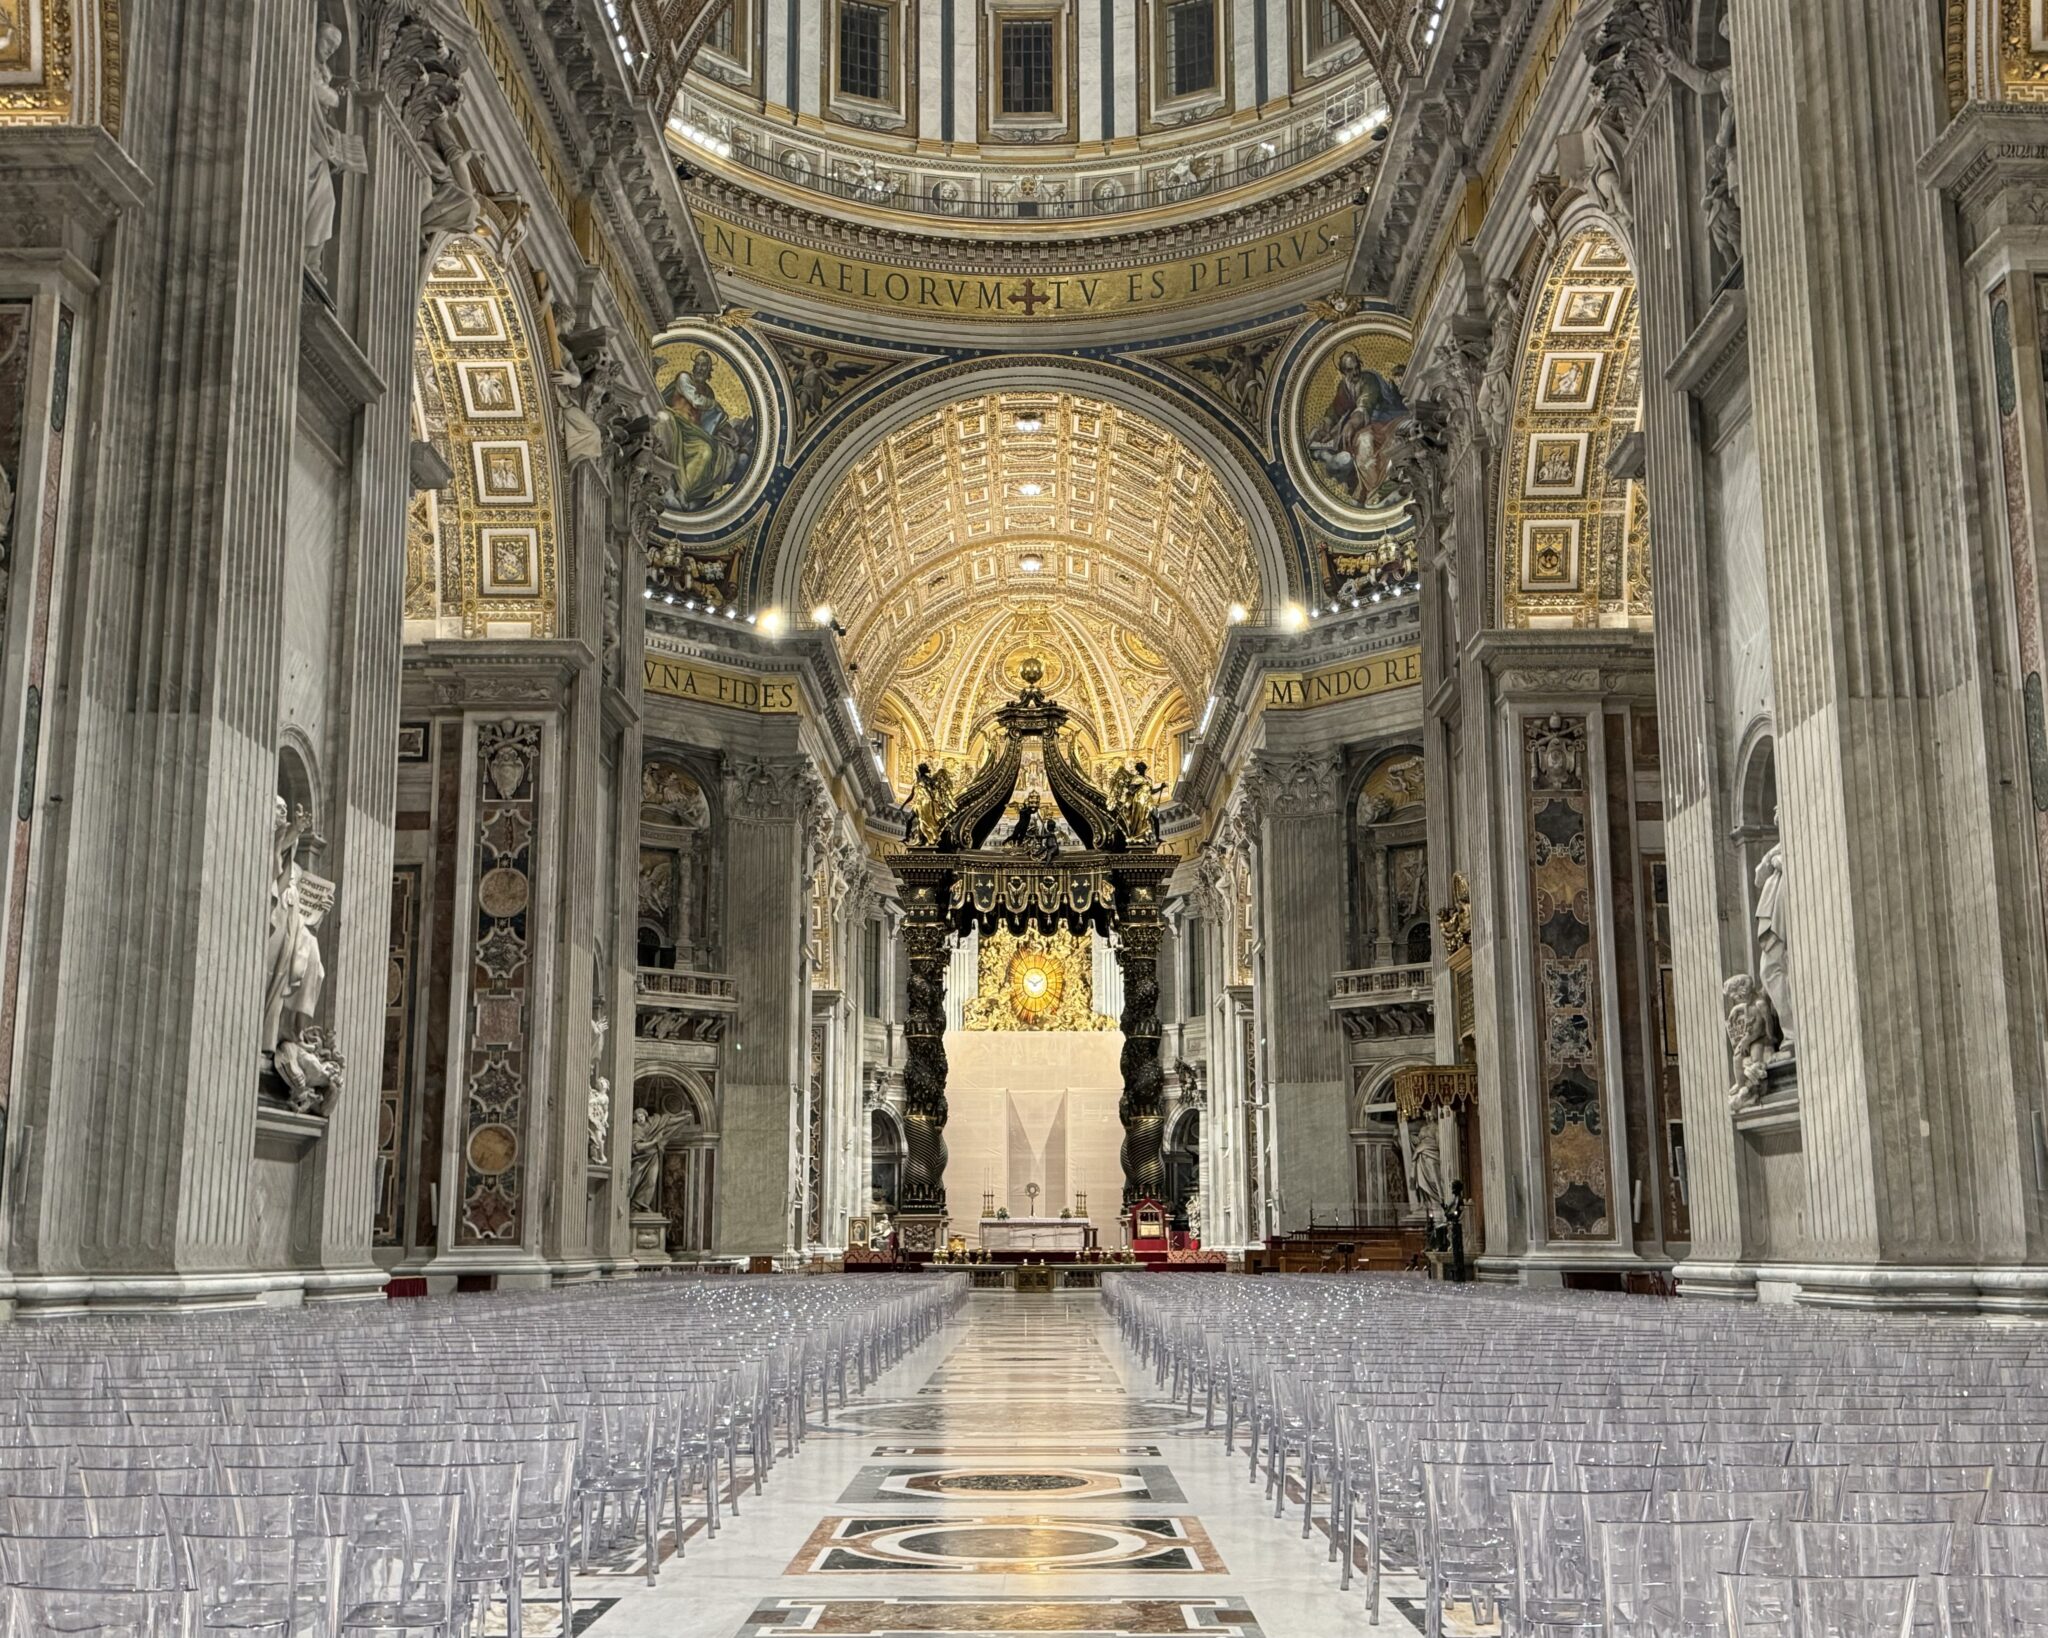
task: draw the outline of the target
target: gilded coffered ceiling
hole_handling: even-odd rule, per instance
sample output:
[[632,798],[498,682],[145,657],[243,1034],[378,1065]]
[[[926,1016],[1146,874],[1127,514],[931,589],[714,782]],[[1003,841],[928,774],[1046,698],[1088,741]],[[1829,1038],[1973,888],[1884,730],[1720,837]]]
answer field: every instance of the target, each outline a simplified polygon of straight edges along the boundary
[[864,714],[902,742],[944,755],[966,756],[987,713],[1015,691],[1022,659],[1035,655],[1048,667],[1047,688],[1077,712],[1089,753],[1170,755],[1173,733],[1188,726],[1189,702],[1204,698],[1228,625],[1259,610],[1259,579],[1247,526],[1205,459],[1164,426],[1143,414],[1069,393],[1007,391],[962,399],[912,421],[885,438],[844,473],[812,536],[802,586],[804,606],[838,621]]

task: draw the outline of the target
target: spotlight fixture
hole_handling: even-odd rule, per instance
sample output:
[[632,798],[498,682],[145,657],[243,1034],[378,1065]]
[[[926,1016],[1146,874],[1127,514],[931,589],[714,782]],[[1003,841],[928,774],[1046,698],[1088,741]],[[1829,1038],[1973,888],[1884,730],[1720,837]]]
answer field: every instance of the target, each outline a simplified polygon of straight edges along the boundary
[[1304,629],[1310,617],[1300,604],[1289,602],[1283,611],[1283,625],[1289,630],[1297,632]]
[[1026,434],[1035,434],[1043,430],[1044,422],[1042,416],[1034,412],[1026,412],[1016,417],[1015,428],[1018,432]]
[[1249,617],[1247,608],[1243,604],[1234,602],[1228,606],[1226,616],[1227,622],[1232,625],[1244,624]]
[[1036,554],[1027,554],[1019,559],[1019,568],[1021,572],[1028,574],[1036,574],[1042,571],[1043,565],[1043,559]]
[[1022,496],[1028,498],[1036,498],[1044,493],[1044,486],[1036,481],[1021,483],[1018,487],[1018,493]]
[[811,610],[810,617],[813,624],[820,627],[831,627],[835,624],[833,607],[828,603],[820,603]]

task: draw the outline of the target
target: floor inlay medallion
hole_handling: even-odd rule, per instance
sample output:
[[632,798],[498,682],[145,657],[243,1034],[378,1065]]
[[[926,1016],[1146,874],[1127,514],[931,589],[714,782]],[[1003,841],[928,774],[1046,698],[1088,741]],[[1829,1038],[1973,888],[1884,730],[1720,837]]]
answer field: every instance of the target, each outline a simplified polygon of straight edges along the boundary
[[1056,1434],[1129,1430],[1154,1433],[1200,1430],[1202,1420],[1176,1405],[1121,1401],[1107,1396],[1096,1400],[1005,1398],[1000,1409],[923,1401],[873,1404],[835,1413],[834,1426],[878,1432],[1003,1435],[1033,1433]]
[[[876,1445],[870,1454],[877,1458],[936,1458],[956,1456],[970,1456],[987,1460],[997,1448],[992,1446],[934,1445],[884,1445]],[[1161,1446],[1148,1444],[1069,1444],[1059,1446],[1059,1455],[1077,1458],[1158,1458],[1163,1454]]]
[[1225,1566],[1197,1521],[1172,1517],[998,1516],[952,1519],[859,1516],[828,1518],[821,1522],[786,1574],[846,1572],[1012,1574],[1101,1572],[1220,1573]]
[[758,1607],[738,1638],[892,1638],[901,1634],[923,1638],[968,1638],[972,1635],[1026,1633],[1042,1638],[1150,1638],[1154,1635],[1202,1635],[1206,1638],[1263,1638],[1262,1630],[1244,1601],[1234,1598],[1196,1599],[1105,1598],[1101,1599],[813,1600],[792,1598],[764,1602]]
[[942,1465],[865,1467],[839,1500],[849,1506],[918,1502],[986,1504],[993,1500],[1021,1503],[1104,1501],[1177,1505],[1186,1499],[1164,1465],[1083,1466],[1022,1456],[1007,1462],[982,1461]]

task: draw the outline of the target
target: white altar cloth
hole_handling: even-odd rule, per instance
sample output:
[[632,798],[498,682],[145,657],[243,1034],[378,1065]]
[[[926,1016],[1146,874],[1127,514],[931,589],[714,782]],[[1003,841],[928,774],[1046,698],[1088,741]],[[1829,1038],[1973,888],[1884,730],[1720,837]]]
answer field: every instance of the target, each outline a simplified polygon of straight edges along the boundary
[[979,1225],[981,1249],[991,1252],[1079,1252],[1085,1249],[1089,1224],[1085,1219],[1046,1217],[1015,1217],[1004,1219],[983,1217]]

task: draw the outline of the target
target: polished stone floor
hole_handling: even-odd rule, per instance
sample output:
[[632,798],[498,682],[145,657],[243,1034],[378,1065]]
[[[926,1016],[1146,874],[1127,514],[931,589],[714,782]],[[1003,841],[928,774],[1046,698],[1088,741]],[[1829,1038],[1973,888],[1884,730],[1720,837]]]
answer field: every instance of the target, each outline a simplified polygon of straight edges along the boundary
[[[1229,1638],[1333,1638],[1367,1629],[1359,1582],[1340,1595],[1323,1528],[1302,1540],[1298,1498],[1279,1522],[1238,1456],[1156,1392],[1149,1374],[1137,1369],[1095,1295],[976,1294],[961,1319],[775,1468],[765,1495],[745,1494],[714,1542],[692,1529],[681,1560],[669,1555],[655,1588],[632,1572],[579,1577],[577,1627],[599,1638],[760,1638],[1027,1633],[1038,1635],[1213,1634]],[[1416,1585],[1392,1576],[1380,1629],[1392,1638],[1420,1628]]]

